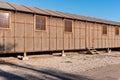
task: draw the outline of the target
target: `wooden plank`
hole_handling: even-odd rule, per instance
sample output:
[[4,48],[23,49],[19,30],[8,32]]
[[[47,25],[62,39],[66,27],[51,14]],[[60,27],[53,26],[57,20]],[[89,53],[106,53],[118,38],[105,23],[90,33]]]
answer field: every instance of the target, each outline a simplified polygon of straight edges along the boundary
[[16,22],[23,23],[25,22],[25,18],[26,14],[18,12],[16,14]]
[[56,50],[56,38],[50,38],[50,50]]
[[108,48],[108,45],[107,47],[108,43],[108,36],[109,34],[108,29],[108,25],[106,25],[107,27],[107,34],[105,38],[105,48]]
[[89,41],[89,36],[90,38],[89,33],[90,29],[89,31],[90,23],[88,22],[86,22],[86,30],[85,28],[86,32],[85,30],[86,34],[85,35],[86,39],[85,37],[86,41],[86,47],[89,48],[89,44],[90,46]]
[[74,46],[74,40],[76,39],[70,38],[69,41],[70,42],[69,47],[70,45],[69,49],[73,49],[71,50],[75,49]]
[[[79,42],[79,30],[80,32],[79,28],[80,24],[79,26],[79,21],[74,21],[74,25],[75,23],[74,28],[74,39],[75,37],[74,41],[75,39],[74,45],[74,49],[79,49],[79,45],[80,47]],[[72,39],[71,38],[71,40],[72,40]]]
[[79,38],[75,38],[75,49],[79,49]]
[[85,49],[85,38],[81,38],[81,49]]
[[26,19],[26,23],[29,24],[33,24],[34,22],[34,15],[32,14],[25,14]]
[[80,37],[79,36],[79,22],[77,21],[76,20],[74,28],[75,30],[74,29],[75,33],[74,31],[75,37],[76,38]]
[[81,30],[82,22],[80,20],[79,24],[80,28],[79,26],[79,42],[80,40],[79,44],[80,50],[81,48],[81,42],[82,44],[81,40],[82,28]]
[[98,48],[102,48],[102,42],[103,44],[102,39],[102,27],[100,23],[99,26],[98,30],[99,29],[98,31],[100,33],[98,34],[99,38],[99,42],[100,40],[99,45],[100,47]]
[[68,50],[69,48],[69,39],[67,38],[65,39],[64,37],[64,49]]
[[25,31],[25,36],[28,37],[33,37],[34,26],[30,24],[26,24]]
[[113,42],[112,30],[112,26],[110,26],[111,30],[110,34],[111,42],[111,48],[113,45],[112,40]]
[[50,27],[50,37],[55,38],[56,36],[56,27]]
[[[4,31],[5,33],[5,37],[10,37],[8,38],[13,37],[14,37],[14,23],[11,24],[11,29],[10,30],[6,30]],[[1,31],[0,30],[0,32],[1,32]]]
[[75,42],[74,41],[75,45],[74,43],[75,46],[75,49],[79,49],[79,29],[75,29],[75,38],[74,36],[75,40],[74,38]]
[[57,50],[63,50],[63,38],[57,38]]
[[75,49],[75,45],[74,40],[75,40],[74,33],[70,33],[72,34],[69,34],[69,39],[68,37],[69,41],[69,49],[73,49],[71,50]]
[[46,30],[46,32],[42,32],[41,34],[43,39],[44,38],[49,38],[49,34]]
[[81,49],[85,49],[85,22],[82,22],[81,25]]
[[50,24],[51,27],[56,27],[57,25],[57,18],[52,17],[50,20],[51,20],[50,22],[51,26]]
[[108,25],[108,33],[106,43],[106,47],[109,48],[110,47],[110,43],[109,45],[110,41],[109,37],[110,33],[110,25]]
[[57,18],[57,27],[59,28],[63,28],[63,23],[64,25],[63,20],[62,18],[61,18]]
[[69,42],[70,44],[69,40],[69,37],[71,33],[68,33],[64,32],[64,49],[67,49],[67,51],[70,47]]
[[57,29],[57,38],[63,38],[63,28],[59,27]]
[[3,38],[0,38],[0,52],[2,53],[4,50]]
[[11,10],[11,22],[14,23],[15,21],[14,11],[13,13]]
[[112,46],[114,49],[115,45],[115,43],[114,40],[115,42],[114,35],[115,37],[114,32],[114,27],[112,25]]
[[95,29],[94,28],[96,27],[95,23],[90,23],[90,25],[88,29],[89,31],[88,30],[89,34],[88,32],[89,40],[88,42],[89,44],[90,49],[92,47],[94,47],[94,35],[92,35],[96,32],[94,31]]
[[16,47],[17,45],[18,44],[14,44],[14,38],[5,38],[5,45],[4,43],[5,48],[5,52],[8,53],[14,52],[15,45]]
[[4,30],[0,30],[0,37],[3,37]]
[[108,30],[109,34],[108,35],[108,40],[107,45],[108,43],[108,48],[112,47],[111,46],[111,41],[110,43],[111,39],[110,41],[111,36],[110,38],[111,30],[111,26],[109,24]]
[[42,37],[42,51],[49,51],[49,38],[46,38]]
[[[93,38],[94,36],[94,41],[92,42],[93,44],[95,49],[96,48],[98,47],[97,42],[98,41],[97,38],[98,38],[97,31],[97,25],[95,23],[94,29]],[[94,42],[95,43],[93,43],[93,42]]]
[[34,31],[34,37],[37,38],[39,37],[40,39],[42,36],[42,32],[40,31]]
[[105,44],[106,46],[105,42],[106,34],[103,34],[103,24],[101,24],[101,25],[102,37],[101,36],[102,42],[102,48],[105,48]]
[[15,36],[23,37],[24,35],[24,24],[16,24],[15,31]]
[[15,52],[24,52],[24,38],[15,38]]
[[[120,28],[119,28],[119,35],[118,35],[118,47],[120,47]],[[119,27],[119,26],[118,26]]]
[[26,43],[26,51],[29,52],[33,51],[33,46],[34,48],[33,43],[33,38],[27,38],[25,39],[26,41],[25,45]]
[[41,38],[34,38],[34,50],[37,51],[41,51],[42,49],[42,44],[41,46],[42,42]]
[[72,33],[64,33],[64,39],[69,39],[69,35]]

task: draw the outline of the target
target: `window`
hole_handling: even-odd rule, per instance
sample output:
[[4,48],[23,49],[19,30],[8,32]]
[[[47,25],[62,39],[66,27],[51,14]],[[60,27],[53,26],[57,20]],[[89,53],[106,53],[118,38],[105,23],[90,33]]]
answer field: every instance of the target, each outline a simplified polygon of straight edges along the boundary
[[119,27],[115,27],[115,35],[119,35]]
[[72,21],[70,20],[65,20],[65,32],[72,32]]
[[103,34],[107,34],[107,26],[103,26]]
[[36,30],[46,30],[46,17],[42,16],[38,16],[37,14],[36,19]]
[[0,12],[0,28],[9,28],[9,13],[5,12]]

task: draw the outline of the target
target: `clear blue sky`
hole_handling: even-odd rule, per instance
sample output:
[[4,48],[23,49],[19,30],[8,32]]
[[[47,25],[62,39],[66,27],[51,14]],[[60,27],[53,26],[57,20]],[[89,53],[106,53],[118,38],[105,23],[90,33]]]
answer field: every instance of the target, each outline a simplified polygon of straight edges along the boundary
[[31,6],[33,6],[47,9],[60,11],[65,12],[67,12],[81,15],[95,17],[95,18],[99,18],[109,20],[116,21],[120,22],[120,0],[0,0],[1,1],[10,2],[20,4]]

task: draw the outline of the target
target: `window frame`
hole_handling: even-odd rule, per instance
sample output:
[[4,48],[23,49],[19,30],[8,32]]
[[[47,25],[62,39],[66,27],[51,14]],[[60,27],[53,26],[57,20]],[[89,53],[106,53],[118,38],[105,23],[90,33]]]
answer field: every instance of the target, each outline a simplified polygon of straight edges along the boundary
[[103,35],[107,35],[108,33],[108,29],[107,25],[103,25],[102,28],[102,33]]
[[115,35],[118,36],[119,36],[120,32],[118,31],[120,31],[118,26],[115,26]]
[[[73,20],[68,19],[64,19],[64,32],[67,33],[72,33],[73,31]],[[71,21],[72,23],[71,27],[72,31],[70,32],[65,30],[66,24],[65,26],[65,21]]]
[[[46,31],[47,29],[47,16],[40,15],[36,14],[38,15],[35,15],[34,20],[34,24],[35,22],[34,26],[34,30],[37,31]],[[35,27],[37,27],[36,24],[37,23],[36,20],[37,16],[42,17],[40,18],[45,18],[45,30],[39,30]]]
[[0,31],[1,29],[4,30],[10,30],[11,28],[11,12],[9,11],[0,10],[1,13],[8,13],[9,15],[8,23],[8,27],[0,27]]

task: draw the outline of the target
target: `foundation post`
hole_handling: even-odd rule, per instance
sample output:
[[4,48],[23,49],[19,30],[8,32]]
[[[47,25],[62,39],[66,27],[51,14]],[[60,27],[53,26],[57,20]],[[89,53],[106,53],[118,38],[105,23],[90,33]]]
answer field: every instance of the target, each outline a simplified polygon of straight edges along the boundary
[[28,53],[24,52],[24,56],[23,56],[22,60],[28,60],[29,58],[28,59],[27,54]]
[[64,56],[62,57],[66,56],[66,53],[65,55],[64,50],[62,50],[61,56]]
[[50,51],[50,54],[53,55],[53,53],[54,52]]
[[111,49],[108,48],[107,51],[109,53],[111,53]]

